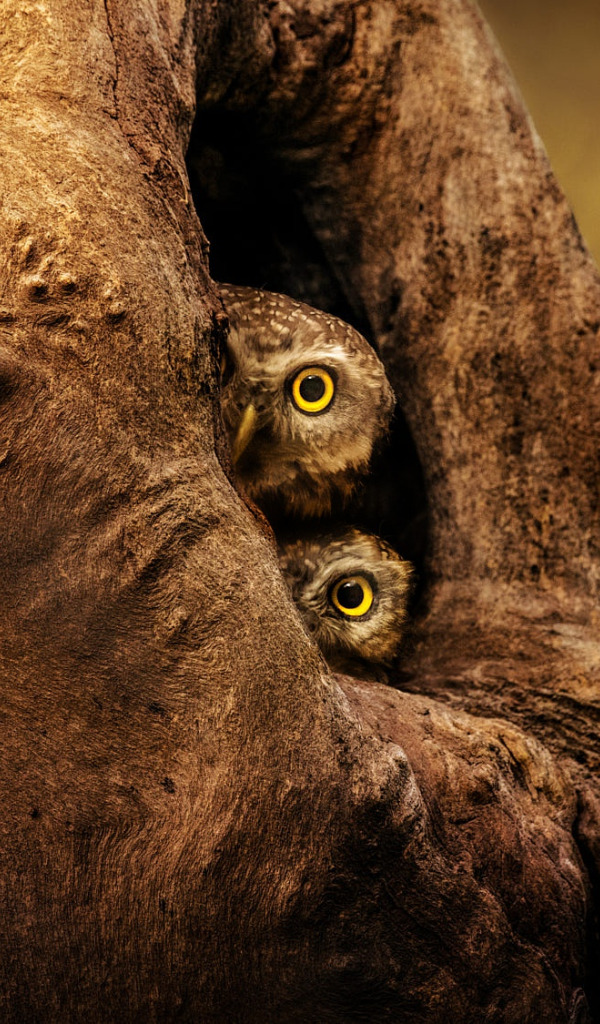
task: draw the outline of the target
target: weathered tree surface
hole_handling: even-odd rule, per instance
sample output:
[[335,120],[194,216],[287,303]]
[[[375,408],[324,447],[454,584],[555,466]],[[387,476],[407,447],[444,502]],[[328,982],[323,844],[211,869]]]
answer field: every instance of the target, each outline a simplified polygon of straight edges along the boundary
[[[570,1022],[598,1021],[599,719],[600,710],[598,437],[600,422],[600,295],[597,275],[479,14],[467,0],[232,1],[120,0],[5,0],[0,27],[3,153],[0,377],[2,845],[0,999],[2,1021],[222,1021]],[[281,582],[271,539],[233,487],[218,414],[217,356],[225,325],[185,170],[197,94],[192,158],[205,194],[217,267],[330,306],[344,305],[379,346],[398,391],[423,469],[430,519],[421,603],[412,649],[393,687],[327,676]],[[392,454],[401,477],[404,451]]]

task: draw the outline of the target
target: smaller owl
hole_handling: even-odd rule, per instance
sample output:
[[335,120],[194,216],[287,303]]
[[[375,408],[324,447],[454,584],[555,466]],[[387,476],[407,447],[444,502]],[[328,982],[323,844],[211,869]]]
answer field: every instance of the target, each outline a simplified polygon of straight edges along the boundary
[[366,472],[374,445],[387,431],[395,400],[381,361],[361,334],[337,318],[287,297],[241,286],[221,285],[221,293],[230,321],[227,358],[224,370],[221,404],[238,480],[250,497],[272,517],[282,513],[305,517],[330,513],[334,497],[345,501],[351,494],[359,477]]
[[367,666],[388,666],[398,651],[403,634],[413,570],[411,564],[403,559],[386,543],[377,537],[353,528],[327,534],[313,534],[280,544],[280,566],[307,627],[331,667],[336,670],[365,677],[369,674]]

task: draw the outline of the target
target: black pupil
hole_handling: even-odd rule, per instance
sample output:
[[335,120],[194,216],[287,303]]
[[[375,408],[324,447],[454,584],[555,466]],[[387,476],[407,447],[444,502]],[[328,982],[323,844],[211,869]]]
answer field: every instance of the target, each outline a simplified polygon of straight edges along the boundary
[[300,396],[308,403],[315,403],[321,399],[325,392],[325,383],[321,376],[314,374],[308,374],[301,382],[299,388]]
[[343,608],[353,609],[359,607],[364,597],[363,587],[358,582],[349,581],[341,584],[337,591],[337,596],[338,602]]

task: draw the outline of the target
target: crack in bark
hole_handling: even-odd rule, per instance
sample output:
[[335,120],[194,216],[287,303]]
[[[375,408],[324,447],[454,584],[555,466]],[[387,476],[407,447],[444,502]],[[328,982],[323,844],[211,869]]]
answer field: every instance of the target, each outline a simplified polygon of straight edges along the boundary
[[595,966],[598,962],[600,951],[600,867],[582,827],[582,818],[584,814],[584,795],[581,789],[577,790],[577,814],[572,826],[572,836],[587,872],[590,886],[590,904],[585,925],[586,929],[588,949],[588,975],[586,982],[585,989],[593,1019],[600,1019],[600,983]]
[[112,26],[108,0],[104,0],[104,6],[107,24],[107,30],[110,41],[114,59],[114,65],[115,71],[112,86],[113,91],[114,111],[111,115],[115,120],[119,121],[119,109],[117,92],[119,79],[119,63],[114,41],[114,34]]
[[107,27],[107,31],[113,53],[114,61],[114,76],[112,85],[114,108],[110,115],[117,123],[124,138],[128,146],[132,149],[136,156],[142,163],[146,162],[144,155],[137,147],[134,140],[134,136],[126,131],[122,122],[118,95],[120,75],[120,63],[115,42],[115,34],[112,24],[109,6],[109,0],[103,0],[106,17]]

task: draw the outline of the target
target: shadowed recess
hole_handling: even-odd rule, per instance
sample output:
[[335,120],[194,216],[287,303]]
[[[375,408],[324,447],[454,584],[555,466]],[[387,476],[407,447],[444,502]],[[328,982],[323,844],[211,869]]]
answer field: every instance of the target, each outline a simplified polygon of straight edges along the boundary
[[[344,319],[371,340],[365,316],[347,301],[318,241],[305,221],[293,181],[286,176],[286,169],[275,163],[262,148],[241,118],[219,112],[217,116],[203,111],[196,119],[188,152],[188,168],[194,202],[210,244],[210,269],[214,279],[285,293]],[[417,566],[417,580],[413,601],[417,601],[423,588],[427,542],[427,506],[423,475],[416,448],[401,410],[401,395],[386,444],[373,454],[371,475],[360,488],[350,508],[333,510],[333,515],[378,534]]]

